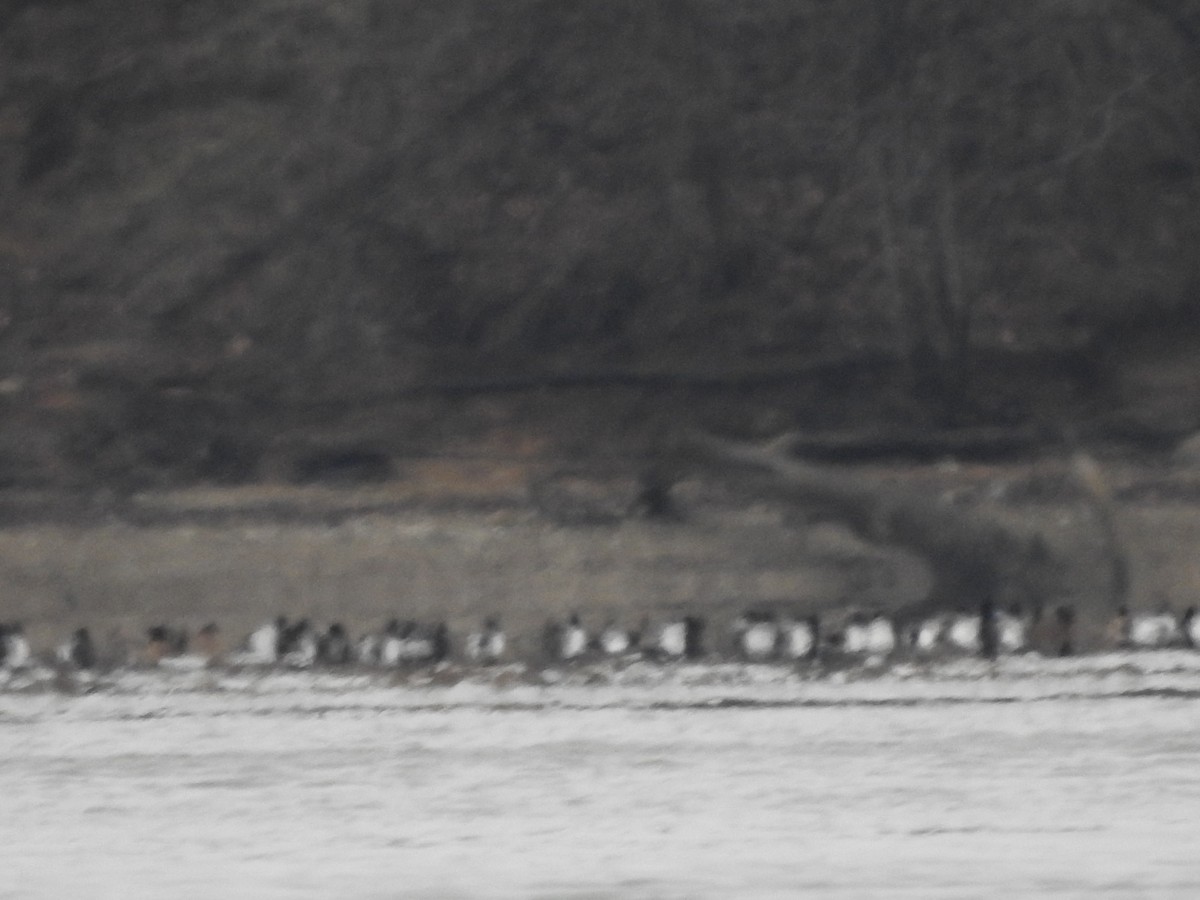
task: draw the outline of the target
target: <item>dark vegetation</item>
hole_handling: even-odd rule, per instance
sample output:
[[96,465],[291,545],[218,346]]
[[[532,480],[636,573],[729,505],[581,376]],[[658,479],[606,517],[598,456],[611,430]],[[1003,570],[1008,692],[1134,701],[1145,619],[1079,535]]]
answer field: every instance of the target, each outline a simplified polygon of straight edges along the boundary
[[924,602],[937,607],[979,610],[986,621],[1000,608],[1044,610],[1053,602],[1070,617],[1077,602],[1095,617],[1110,614],[1130,601],[1130,555],[1120,532],[1109,485],[1091,458],[1079,453],[1063,480],[1075,489],[1075,504],[1088,510],[1090,523],[1072,530],[1068,541],[1055,546],[1048,529],[1033,516],[1018,524],[999,515],[994,504],[956,506],[943,492],[897,484],[877,484],[850,470],[798,461],[785,436],[769,447],[744,445],[701,436],[692,441],[695,453],[720,463],[727,479],[733,466],[772,472],[771,493],[847,524],[871,543],[906,548],[914,552],[930,566],[933,586]]
[[[882,454],[939,428],[1028,447],[1061,430],[1165,449],[1200,423],[1200,5],[1190,0],[950,0],[492,2],[379,0],[164,0],[131,13],[120,2],[2,2],[0,10],[0,487],[88,490],[267,481],[368,483],[394,476],[407,457],[450,454],[570,458],[639,456],[682,427],[758,437],[786,430],[861,435]],[[870,455],[845,437],[811,439],[851,455]]]

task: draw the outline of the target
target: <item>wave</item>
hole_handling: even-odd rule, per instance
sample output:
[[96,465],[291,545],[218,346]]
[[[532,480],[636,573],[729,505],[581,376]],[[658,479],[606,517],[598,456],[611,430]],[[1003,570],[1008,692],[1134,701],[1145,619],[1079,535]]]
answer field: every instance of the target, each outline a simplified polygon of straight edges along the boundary
[[485,669],[443,669],[405,674],[397,672],[166,667],[122,670],[96,674],[37,669],[0,675],[0,723],[31,721],[48,714],[127,719],[223,716],[432,714],[471,709],[500,713],[613,709],[692,712],[743,710],[869,709],[1123,700],[1154,702],[1190,702],[1200,699],[1200,654],[1183,651],[1156,651],[1058,659],[1016,657],[993,662],[962,660],[831,671],[764,664],[717,663],[598,665],[535,671],[517,665]]

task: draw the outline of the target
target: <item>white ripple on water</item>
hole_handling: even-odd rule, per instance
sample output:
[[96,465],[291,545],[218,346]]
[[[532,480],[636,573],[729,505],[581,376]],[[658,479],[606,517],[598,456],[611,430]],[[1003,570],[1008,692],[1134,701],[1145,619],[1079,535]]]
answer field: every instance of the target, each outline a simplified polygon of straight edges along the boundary
[[773,667],[629,667],[598,683],[594,674],[570,673],[551,686],[474,675],[454,685],[392,685],[385,677],[315,673],[123,672],[90,693],[74,696],[33,689],[0,692],[0,846],[7,850],[0,896],[171,897],[576,897],[580,898],[862,896],[916,897],[1099,896],[1194,897],[1200,888],[1193,827],[1200,804],[1199,662],[1193,653],[1055,659],[1013,659],[994,667],[973,661],[815,679]]

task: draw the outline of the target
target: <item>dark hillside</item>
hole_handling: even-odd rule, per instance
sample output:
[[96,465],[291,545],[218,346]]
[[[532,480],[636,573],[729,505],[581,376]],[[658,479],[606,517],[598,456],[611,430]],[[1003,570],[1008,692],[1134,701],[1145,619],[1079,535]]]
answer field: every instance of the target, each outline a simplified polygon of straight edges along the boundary
[[848,428],[1077,425],[1086,433],[1168,443],[1200,426],[1200,253],[1200,4],[1186,0],[1071,2],[783,2],[405,2],[401,0],[164,0],[131,13],[127,3],[13,1],[0,8],[0,486],[78,488],[388,478],[407,457],[444,453],[543,456],[636,452],[682,424],[748,434]]

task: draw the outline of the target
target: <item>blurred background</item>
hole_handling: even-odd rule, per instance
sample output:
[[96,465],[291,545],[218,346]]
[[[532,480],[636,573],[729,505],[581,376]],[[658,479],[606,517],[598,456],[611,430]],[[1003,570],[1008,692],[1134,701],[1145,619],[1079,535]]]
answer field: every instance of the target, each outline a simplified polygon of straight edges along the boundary
[[[245,629],[277,611],[365,623],[402,603],[411,615],[446,616],[461,630],[490,608],[534,634],[544,614],[580,609],[624,618],[761,604],[913,606],[929,595],[929,573],[918,558],[852,537],[837,517],[725,495],[715,481],[682,481],[666,462],[679,435],[700,430],[753,441],[795,430],[800,453],[861,464],[866,491],[900,480],[936,502],[1004,508],[1017,527],[1039,527],[1075,566],[1073,598],[1099,623],[1112,613],[1106,572],[1124,540],[1136,603],[1189,605],[1200,591],[1194,505],[1154,506],[1163,495],[1200,497],[1200,483],[1106,470],[1125,521],[1098,523],[1059,469],[1030,465],[1065,442],[1119,450],[1108,459],[1165,460],[1200,424],[1200,4],[1186,0],[961,0],[539,1],[169,0],[133,7],[108,0],[0,2],[0,539],[4,610],[36,627],[103,621],[129,633],[183,613]],[[919,473],[887,466],[949,458],[959,464]]]
[[149,4],[8,0],[0,13],[0,487],[128,490],[214,483],[369,481],[395,476],[407,460],[442,455],[579,458],[641,453],[666,431],[695,426],[750,437],[785,430],[1071,425],[1083,434],[1167,446],[1200,424],[1200,5],[1186,0],[1025,0],[1012,4],[928,0],[560,2],[190,0]]

